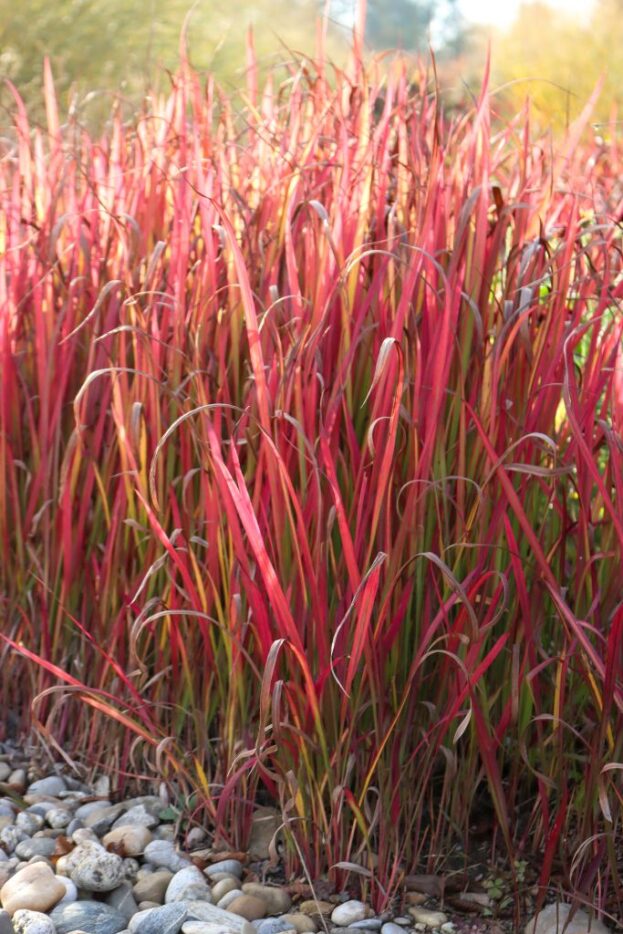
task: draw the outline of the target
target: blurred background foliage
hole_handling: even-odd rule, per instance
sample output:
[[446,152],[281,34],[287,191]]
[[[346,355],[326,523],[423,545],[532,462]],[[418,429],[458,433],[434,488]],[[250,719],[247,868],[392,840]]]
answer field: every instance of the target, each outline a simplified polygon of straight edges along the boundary
[[[35,107],[40,100],[43,56],[51,57],[57,92],[63,106],[74,100],[85,123],[93,123],[110,111],[111,97],[118,93],[133,106],[147,90],[167,90],[168,73],[175,70],[179,61],[180,36],[184,20],[188,14],[187,45],[191,61],[196,70],[213,73],[228,92],[245,83],[245,46],[247,26],[253,25],[257,57],[264,69],[279,61],[291,60],[295,53],[313,54],[316,40],[316,24],[323,5],[315,0],[197,0],[104,0],[26,0],[18,5],[12,0],[0,0],[0,77],[11,79],[27,102]],[[328,54],[338,60],[344,57],[348,41],[348,30],[334,26],[328,33]],[[3,92],[2,103],[6,106],[8,98]]]
[[[506,85],[500,93],[501,99],[508,102],[513,113],[519,109],[527,97],[531,99],[536,120],[543,126],[551,124],[559,130],[578,116],[601,78],[603,84],[592,122],[616,121],[623,94],[623,0],[596,0],[590,15],[582,22],[551,8],[544,2],[524,3],[511,29],[496,38],[492,46],[492,70],[494,85]],[[470,53],[472,67],[476,66],[480,57],[476,43],[472,42]]]
[[[325,7],[323,0],[200,0],[193,4],[188,0],[58,0],[54,5],[45,0],[0,0],[0,78],[8,78],[18,86],[35,119],[39,116],[42,58],[49,54],[62,107],[74,100],[82,122],[97,125],[110,110],[111,97],[119,93],[133,110],[147,89],[165,90],[178,61],[180,30],[188,13],[188,46],[192,63],[199,71],[211,71],[228,92],[245,84],[245,28],[252,23],[259,64],[264,69],[298,55],[314,53],[317,22]],[[489,43],[492,39],[492,82],[501,116],[517,112],[530,96],[536,122],[561,129],[578,115],[603,72],[604,86],[593,122],[615,120],[623,83],[623,0],[586,0],[593,13],[580,21],[541,0],[525,0],[512,26],[506,32],[493,35],[488,27],[475,25],[462,16],[462,0],[368,0],[366,40],[370,53],[397,47],[407,53],[427,55],[431,45],[435,48],[441,85],[451,102],[477,92]],[[355,0],[331,0],[327,55],[339,65],[345,62],[354,16]],[[5,84],[0,93],[0,106],[12,106]]]

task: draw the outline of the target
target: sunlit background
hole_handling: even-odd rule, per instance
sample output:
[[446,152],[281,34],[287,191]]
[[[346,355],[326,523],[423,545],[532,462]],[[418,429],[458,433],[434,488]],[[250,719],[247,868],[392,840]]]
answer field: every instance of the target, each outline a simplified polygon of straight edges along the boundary
[[[256,50],[261,69],[314,52],[318,21],[327,7],[325,0],[222,0],[168,0],[167,4],[151,0],[59,0],[53,4],[45,0],[0,0],[0,77],[13,81],[35,112],[40,98],[42,56],[50,55],[62,103],[89,124],[109,112],[111,95],[134,108],[146,91],[166,87],[169,72],[177,67],[181,26],[187,15],[187,44],[193,66],[211,74],[229,91],[245,85],[245,38],[248,25],[253,24]],[[535,121],[560,128],[580,112],[599,80],[604,82],[594,120],[614,121],[623,82],[623,0],[367,0],[366,46],[370,55],[399,47],[404,53],[427,56],[434,48],[440,85],[450,100],[478,88],[490,43],[492,60],[492,86],[502,111],[519,110],[530,97]],[[346,59],[356,11],[356,0],[331,0],[327,33],[327,55],[338,64]],[[7,107],[6,83],[0,101]]]
[[[506,29],[510,27],[520,12],[521,0],[504,0],[504,2],[494,2],[494,0],[461,0],[460,9],[466,19],[473,23],[485,24],[500,29]],[[554,10],[576,18],[580,22],[589,20],[594,5],[592,0],[550,0],[549,6]]]

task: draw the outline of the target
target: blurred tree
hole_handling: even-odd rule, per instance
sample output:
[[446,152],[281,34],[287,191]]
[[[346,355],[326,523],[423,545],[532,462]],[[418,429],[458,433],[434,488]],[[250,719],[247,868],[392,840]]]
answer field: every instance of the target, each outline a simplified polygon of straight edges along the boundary
[[402,49],[406,51],[426,52],[431,44],[446,56],[456,54],[460,46],[462,37],[463,25],[457,0],[367,0],[366,40],[373,49]]
[[[237,0],[236,4],[221,0],[201,0],[193,6],[191,0],[62,0],[51,3],[47,0],[0,0],[0,77],[12,80],[30,103],[39,103],[43,56],[50,55],[59,97],[66,105],[70,88],[90,97],[84,111],[84,119],[109,112],[111,93],[121,90],[134,103],[147,88],[166,79],[165,69],[175,69],[178,59],[179,38],[185,15],[192,9],[188,33],[188,44],[191,61],[200,70],[210,70],[228,87],[244,84],[246,27],[253,23],[259,63],[268,64],[277,56],[288,58],[287,48],[309,53],[314,51],[316,18],[322,13],[322,0]],[[328,50],[335,52],[338,44],[338,30],[333,30]]]

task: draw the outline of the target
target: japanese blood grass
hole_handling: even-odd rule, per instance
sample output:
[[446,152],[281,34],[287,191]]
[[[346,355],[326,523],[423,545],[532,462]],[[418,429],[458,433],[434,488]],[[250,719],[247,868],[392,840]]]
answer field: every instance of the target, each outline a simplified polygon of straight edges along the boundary
[[63,753],[126,778],[163,776],[198,802],[198,813],[229,845],[245,845],[254,800],[271,796],[284,809],[288,871],[303,864],[312,878],[329,868],[340,885],[359,881],[380,908],[415,866],[439,867],[457,840],[469,847],[474,823],[485,824],[493,845],[540,862],[542,894],[552,881],[611,912],[621,909],[622,730],[623,399],[620,146],[583,143],[581,125],[564,141],[532,140],[527,112],[505,127],[493,127],[486,83],[476,103],[449,123],[423,76],[353,58],[349,72],[326,74],[321,55],[257,89],[253,69],[243,109],[183,65],[167,100],[153,100],[127,124],[115,109],[102,138],[92,139],[74,122],[60,123],[49,68],[46,72],[47,129],[32,127],[16,92],[12,129],[2,144],[0,290],[2,709],[21,711]]

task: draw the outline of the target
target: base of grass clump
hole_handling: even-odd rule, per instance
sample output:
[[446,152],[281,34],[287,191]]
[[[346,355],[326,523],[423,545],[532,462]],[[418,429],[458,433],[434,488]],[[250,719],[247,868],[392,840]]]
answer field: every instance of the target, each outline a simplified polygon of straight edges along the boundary
[[435,871],[458,840],[469,850],[482,795],[494,844],[504,855],[516,899],[519,860],[537,864],[540,894],[552,881],[614,915],[621,909],[621,749],[623,416],[620,143],[587,140],[588,111],[566,139],[531,139],[528,111],[499,126],[488,86],[452,120],[424,72],[413,85],[405,63],[364,65],[357,43],[347,71],[330,70],[322,57],[290,65],[288,81],[256,87],[254,68],[239,106],[183,63],[168,98],[152,100],[127,123],[116,109],[99,139],[59,115],[50,70],[44,72],[48,128],[32,128],[17,94],[3,161],[0,275],[0,507],[3,710],[31,709],[31,720],[57,751],[114,774],[121,790],[128,779],[175,781],[182,796],[196,794],[202,823],[235,849],[246,846],[259,788],[280,809],[286,829],[285,873],[328,874],[338,890],[356,875],[377,910],[383,908],[415,870]]

